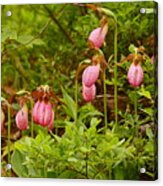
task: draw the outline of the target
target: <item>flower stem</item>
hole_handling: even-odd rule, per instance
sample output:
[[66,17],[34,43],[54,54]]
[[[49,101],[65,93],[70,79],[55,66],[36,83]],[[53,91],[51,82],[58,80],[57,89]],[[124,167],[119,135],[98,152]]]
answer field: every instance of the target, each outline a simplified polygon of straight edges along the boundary
[[58,127],[56,127],[55,129],[55,133],[58,137]]
[[[8,164],[10,164],[11,160],[10,149],[11,151],[10,147],[11,143],[10,138],[11,140],[11,113],[10,106],[11,105],[7,104],[8,110],[8,140],[7,144],[8,148]],[[8,169],[7,172],[8,177],[11,177],[11,169]]]
[[137,93],[135,89],[135,93],[134,106],[135,118],[137,117],[137,106],[138,108],[137,101],[138,103],[137,97]]
[[118,101],[117,86],[117,22],[115,22],[115,26],[114,39],[114,104],[115,120],[115,124],[117,127],[118,123]]
[[33,127],[34,127],[33,120],[33,116],[32,115],[33,103],[31,99],[31,135],[32,139],[34,136]]
[[135,92],[134,103],[134,107],[135,121],[135,136],[138,137],[138,129],[139,131],[138,126],[138,121],[137,123],[138,117],[138,103],[137,92],[135,88]]
[[76,113],[75,124],[77,124],[77,120],[78,106],[78,80],[76,76],[75,81],[75,97],[76,109]]
[[88,153],[86,153],[86,158],[85,159],[86,163],[85,161],[86,165],[85,163],[86,169],[86,177],[88,180]]
[[105,130],[105,134],[107,130],[107,95],[106,84],[105,79],[106,81],[106,70],[104,70],[103,75],[103,83],[104,97],[104,116]]

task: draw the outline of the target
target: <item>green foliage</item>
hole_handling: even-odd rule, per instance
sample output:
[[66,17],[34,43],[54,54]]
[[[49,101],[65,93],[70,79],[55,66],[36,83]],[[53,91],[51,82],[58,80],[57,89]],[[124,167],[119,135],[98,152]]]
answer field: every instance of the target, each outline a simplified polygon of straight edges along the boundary
[[120,140],[117,137],[109,133],[105,136],[101,134],[96,134],[96,128],[97,122],[92,121],[92,125],[89,129],[85,130],[81,126],[79,130],[77,130],[76,126],[72,125],[66,127],[66,131],[62,138],[55,135],[54,134],[53,138],[44,134],[40,132],[35,139],[25,137],[15,143],[15,150],[12,156],[12,163],[13,169],[16,174],[21,177],[52,177],[50,176],[61,178],[84,178],[107,179],[111,175],[110,171],[112,167],[118,167],[118,165],[124,163],[128,158],[131,162],[133,158],[132,154],[135,150],[135,148],[125,148],[125,140],[118,141]]
[[35,139],[29,137],[25,137],[15,143],[15,148],[14,152],[12,156],[12,163],[13,169],[16,174],[21,177],[47,177],[70,178],[81,178],[104,179],[137,179],[139,174],[139,170],[137,166],[137,161],[141,161],[141,166],[148,162],[152,160],[151,158],[147,160],[146,153],[148,152],[153,153],[152,145],[153,146],[152,142],[153,138],[151,131],[147,131],[149,137],[149,141],[147,143],[138,141],[135,142],[144,145],[142,152],[144,157],[142,159],[142,154],[135,159],[136,152],[136,148],[133,143],[131,138],[127,140],[119,138],[117,135],[112,133],[109,130],[106,135],[98,133],[97,127],[99,123],[98,119],[92,117],[91,123],[89,128],[86,128],[83,126],[78,127],[73,124],[66,126],[65,134],[61,137],[54,135],[50,136],[45,133],[39,132]]
[[[97,3],[95,4],[109,9],[116,14],[118,26],[118,63],[116,64],[118,68],[118,79],[115,83],[114,70],[114,47],[113,43],[114,29],[114,25],[113,20],[109,18],[109,29],[103,50],[108,66],[106,74],[108,122],[106,132],[104,126],[103,92],[102,88],[103,82],[101,76],[96,83],[97,87],[97,95],[95,100],[91,103],[85,103],[81,97],[81,72],[76,76],[79,64],[86,65],[91,64],[92,51],[88,50],[88,37],[90,32],[97,27],[99,27],[101,15],[87,8],[73,4],[41,5],[2,5],[2,99],[11,102],[11,112],[12,131],[15,135],[15,114],[20,108],[18,102],[22,95],[32,92],[38,86],[47,84],[51,87],[59,99],[58,105],[54,106],[55,114],[54,127],[53,131],[47,131],[46,128],[34,124],[34,138],[29,137],[29,130],[21,133],[16,141],[13,141],[11,162],[12,164],[12,171],[19,177],[39,177],[57,178],[122,179],[136,180],[143,179],[147,179],[151,180],[155,179],[156,139],[156,130],[154,114],[154,110],[156,93],[154,82],[154,65],[151,64],[151,58],[153,54],[153,47],[148,41],[153,34],[154,26],[154,18],[153,14],[139,14],[140,8],[145,7],[151,8],[155,4],[152,2],[112,3]],[[144,54],[146,55],[141,64],[144,71],[144,82],[139,88],[135,89],[128,84],[127,77],[127,72],[132,61],[127,56],[134,53],[139,46],[145,47]],[[116,82],[118,87],[119,119],[118,126],[115,127],[114,116],[113,112],[114,108],[113,87]],[[3,144],[3,165],[7,164],[6,159],[7,149],[6,142],[4,139]],[[142,175],[140,172],[141,167],[146,167],[146,173]],[[134,112],[134,106],[136,99],[137,101],[137,116]],[[9,9],[12,13],[12,17],[6,17],[6,13]],[[31,126],[31,111],[29,108],[29,126]],[[76,77],[78,81],[78,90],[75,84]],[[5,116],[7,116],[7,109],[4,107]],[[76,101],[76,95],[78,99],[78,104]],[[5,127],[8,125],[6,121]]]
[[[75,105],[73,101],[66,92],[67,91],[63,90],[63,99],[65,111],[69,118],[65,119],[64,123],[65,133],[61,136],[51,133],[49,136],[45,130],[39,130],[38,134],[35,139],[26,136],[16,142],[14,152],[12,155],[12,167],[14,172],[20,177],[33,177],[74,178],[107,179],[138,179],[139,171],[140,167],[147,166],[149,162],[154,163],[153,156],[154,151],[153,146],[154,140],[154,136],[151,129],[147,129],[146,133],[147,133],[148,140],[139,138],[135,138],[132,132],[135,126],[132,116],[128,114],[124,119],[124,123],[120,130],[115,133],[108,129],[105,135],[98,126],[100,125],[101,121],[98,117],[104,116],[94,108],[91,104],[87,104],[81,107],[79,111],[78,123],[77,124],[70,120],[75,109]],[[152,177],[154,176],[151,172],[151,170],[148,170]],[[56,119],[56,126],[60,127]],[[139,151],[137,151],[137,146],[139,146]],[[125,135],[124,131],[125,129],[127,133]],[[69,101],[71,102],[71,107],[69,102]]]

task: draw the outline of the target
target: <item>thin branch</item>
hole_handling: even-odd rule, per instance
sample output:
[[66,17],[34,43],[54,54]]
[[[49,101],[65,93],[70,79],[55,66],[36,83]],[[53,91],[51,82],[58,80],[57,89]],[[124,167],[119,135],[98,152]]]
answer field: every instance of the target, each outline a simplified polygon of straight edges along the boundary
[[14,57],[13,60],[14,58],[14,63],[15,67],[19,73],[20,73],[23,78],[24,76],[24,79],[28,82],[30,82],[31,81],[26,70],[25,70],[20,61],[19,57]]
[[36,39],[40,37],[44,32],[46,29],[50,24],[52,20],[50,18],[48,21],[43,27],[38,34],[26,43],[23,45],[27,45],[31,43]]
[[67,5],[68,4],[64,4],[56,14],[56,17],[59,18],[62,14],[63,13],[65,8]]
[[[39,33],[26,43],[22,46],[25,46],[33,42],[33,41],[41,36],[50,24],[52,21],[51,17],[47,22],[41,29]],[[61,15],[63,10],[64,10],[65,6],[64,6],[58,11],[57,16],[57,17],[61,17],[59,16]]]
[[74,44],[74,42],[70,36],[70,35],[63,27],[60,23],[56,18],[55,16],[49,8],[45,5],[43,5],[46,10],[51,18],[56,24],[60,29],[62,32],[64,34],[71,44]]

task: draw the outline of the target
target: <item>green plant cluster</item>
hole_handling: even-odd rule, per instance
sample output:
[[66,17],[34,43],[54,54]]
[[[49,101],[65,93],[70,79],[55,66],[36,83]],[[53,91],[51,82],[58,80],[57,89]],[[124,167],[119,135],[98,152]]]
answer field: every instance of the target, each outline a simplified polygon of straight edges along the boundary
[[[2,174],[6,176],[7,153],[12,153],[11,160],[13,176],[21,177],[95,179],[154,180],[157,176],[157,144],[156,140],[157,132],[157,127],[155,123],[156,107],[155,100],[157,96],[157,91],[155,87],[154,70],[156,63],[153,65],[150,60],[153,54],[154,14],[140,14],[140,8],[144,7],[153,8],[155,3],[151,2],[113,3],[97,3],[97,5],[110,9],[116,15],[118,22],[118,59],[117,63],[118,73],[117,81],[118,91],[118,115],[119,119],[116,128],[114,118],[114,93],[113,91],[115,82],[114,71],[114,27],[111,19],[109,23],[109,29],[103,50],[109,65],[106,75],[108,121],[106,130],[104,124],[104,117],[103,102],[100,98],[103,94],[101,79],[97,81],[97,99],[91,103],[85,103],[82,98],[81,89],[81,75],[78,80],[78,91],[77,93],[79,104],[76,108],[75,95],[75,81],[76,73],[79,63],[85,59],[89,59],[92,54],[86,52],[88,47],[87,41],[90,32],[94,29],[99,26],[99,19],[100,15],[85,7],[74,4],[32,5],[12,5],[2,6],[2,96],[10,102],[12,111],[11,116],[11,132],[15,133],[15,113],[20,109],[15,98],[15,93],[21,90],[27,90],[31,92],[37,87],[41,85],[49,85],[60,99],[62,103],[58,105],[54,108],[55,112],[54,129],[50,132],[39,126],[34,123],[34,138],[30,136],[30,130],[23,131],[18,139],[11,141],[11,145],[10,152],[7,151],[7,145],[6,138],[2,136]],[[132,62],[126,57],[133,52],[133,48],[142,46],[145,48],[145,53],[148,57],[144,61],[142,65],[144,70],[144,81],[140,88],[134,89],[130,86],[127,80],[127,72]],[[134,114],[134,106],[135,100],[138,100],[137,107],[137,115]],[[12,13],[12,17],[6,17],[6,13],[9,9]],[[140,173],[140,168],[146,168],[145,174]],[[6,117],[7,119],[7,110],[4,109]]]

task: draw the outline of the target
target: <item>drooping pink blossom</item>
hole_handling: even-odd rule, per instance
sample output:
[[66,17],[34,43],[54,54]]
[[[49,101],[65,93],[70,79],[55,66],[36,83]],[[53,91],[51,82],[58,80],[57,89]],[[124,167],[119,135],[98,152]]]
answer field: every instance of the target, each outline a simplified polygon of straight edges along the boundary
[[2,132],[4,128],[5,116],[5,115],[2,109],[1,110],[1,130]]
[[44,126],[48,126],[50,124],[52,116],[52,107],[50,103],[46,103],[43,101],[42,101],[40,106],[39,113],[40,114],[39,117],[40,115],[39,120],[40,125]]
[[105,27],[101,28],[103,27],[99,27],[93,30],[90,34],[88,40],[92,46],[97,48],[101,48],[104,43],[107,32],[107,30],[108,30],[106,26]]
[[15,117],[16,121],[16,123],[17,127],[21,130],[26,130],[28,127],[28,109],[26,105],[24,105],[21,109],[16,115],[16,119]]
[[38,113],[38,109],[41,102],[38,100],[35,104],[33,108],[32,113],[33,120],[37,123],[38,121],[38,116],[37,118]]
[[48,126],[48,129],[51,130],[53,129],[54,117],[55,117],[54,112],[53,110],[52,113],[52,117],[50,122]]
[[128,71],[128,75],[126,76],[128,76],[128,80],[130,84],[134,87],[136,87],[140,86],[140,85],[143,81],[144,77],[144,73],[142,68],[140,64],[138,64],[132,63]]
[[96,87],[94,83],[91,87],[88,87],[83,84],[82,94],[83,98],[86,102],[89,102],[93,100],[94,98],[95,100],[96,92]]
[[39,124],[44,127],[50,125],[53,119],[53,111],[52,106],[50,102],[41,101],[37,101],[34,106],[33,111],[33,118],[34,122],[38,123]]
[[87,67],[84,71],[82,77],[82,82],[85,86],[90,87],[96,82],[99,76],[100,69],[100,65],[99,64],[97,65],[92,65]]

